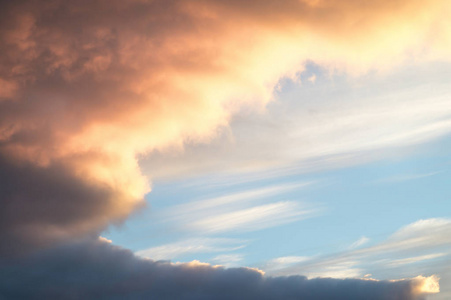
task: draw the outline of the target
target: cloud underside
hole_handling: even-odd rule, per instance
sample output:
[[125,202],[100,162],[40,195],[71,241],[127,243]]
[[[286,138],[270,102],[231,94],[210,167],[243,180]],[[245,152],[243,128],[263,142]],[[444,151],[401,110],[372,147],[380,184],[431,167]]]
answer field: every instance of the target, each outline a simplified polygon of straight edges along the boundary
[[143,298],[162,299],[323,299],[391,299],[404,300],[423,299],[419,292],[427,279],[421,279],[394,281],[384,281],[349,279],[308,279],[302,276],[280,277],[267,277],[257,270],[245,268],[230,268],[216,267],[196,262],[185,264],[173,264],[163,261],[159,262],[139,259],[129,251],[99,240],[95,241],[91,240],[62,247],[31,256],[17,264],[12,262],[0,264],[2,271],[0,278],[0,299],[47,299],[51,298],[66,299],[139,299]]

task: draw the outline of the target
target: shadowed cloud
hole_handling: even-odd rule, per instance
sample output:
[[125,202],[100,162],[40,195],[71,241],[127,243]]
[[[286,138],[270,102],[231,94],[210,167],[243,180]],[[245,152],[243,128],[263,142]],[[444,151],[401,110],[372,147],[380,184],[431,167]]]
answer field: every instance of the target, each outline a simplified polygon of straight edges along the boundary
[[0,156],[0,193],[1,197],[0,222],[0,255],[9,255],[34,250],[38,246],[47,246],[51,243],[76,238],[99,231],[109,224],[112,219],[118,221],[122,220],[134,209],[141,204],[127,198],[110,187],[85,180],[76,176],[69,170],[62,165],[57,163],[42,167],[25,162],[9,162]]
[[311,279],[301,276],[279,277],[266,277],[258,270],[246,268],[226,268],[196,262],[177,264],[162,261],[158,262],[140,259],[128,251],[99,240],[93,240],[64,246],[50,251],[44,251],[29,257],[17,264],[13,262],[0,262],[2,273],[0,277],[0,298],[5,299],[19,298],[34,299],[56,298],[61,299],[137,299],[145,298],[160,299],[311,299],[319,300],[324,299],[418,300],[423,298],[420,292],[422,285],[427,284],[427,279],[421,279],[394,281],[383,281],[352,279]]

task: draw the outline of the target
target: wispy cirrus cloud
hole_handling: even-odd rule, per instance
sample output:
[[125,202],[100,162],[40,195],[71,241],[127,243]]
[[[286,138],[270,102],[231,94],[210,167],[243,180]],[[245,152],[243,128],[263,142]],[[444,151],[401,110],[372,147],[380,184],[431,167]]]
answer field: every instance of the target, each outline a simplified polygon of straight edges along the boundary
[[234,254],[224,254],[218,255],[214,257],[210,260],[212,263],[221,265],[227,267],[235,267],[240,265],[244,259],[244,255],[242,254],[236,253]]
[[357,248],[369,242],[370,240],[370,239],[364,236],[363,236],[349,246],[349,249],[352,249]]
[[214,210],[220,208],[225,210],[231,207],[235,207],[257,201],[263,201],[274,196],[307,187],[315,183],[313,182],[301,182],[303,183],[284,184],[252,189],[229,194],[222,196],[210,198],[204,200],[190,201],[189,203],[171,206],[166,213],[166,217],[172,216],[175,218],[179,218],[183,215],[201,211],[208,211],[212,208]]
[[290,198],[289,193],[301,189],[308,187],[314,182],[303,182],[299,183],[284,184],[246,190],[198,201],[189,201],[189,203],[170,206],[161,213],[160,222],[174,225],[178,230],[188,232],[192,234],[212,234],[228,232],[244,232],[253,231],[276,226],[315,216],[321,213],[322,208],[317,204],[312,204],[298,200],[285,200]]
[[377,180],[375,183],[395,183],[413,180],[429,177],[436,175],[442,172],[438,171],[434,171],[436,172],[432,172],[417,174],[403,174],[389,177]]
[[276,226],[300,220],[313,215],[318,211],[304,208],[296,202],[290,201],[285,201],[252,207],[227,213],[206,217],[202,219],[188,223],[187,224],[189,230],[211,233],[230,231],[253,231]]
[[393,266],[397,266],[415,263],[437,258],[449,255],[449,253],[435,253],[431,254],[423,255],[419,256],[411,257],[400,259],[396,259],[389,262],[388,265]]
[[445,267],[451,253],[450,249],[451,239],[447,238],[451,233],[451,219],[425,219],[410,224],[400,229],[385,240],[374,245],[363,247],[356,249],[351,248],[346,251],[328,255],[320,255],[313,257],[298,257],[300,261],[296,263],[296,259],[286,260],[282,258],[274,259],[267,263],[267,267],[261,267],[267,272],[274,275],[303,274],[311,278],[316,277],[336,277],[340,278],[355,277],[363,278],[365,274],[370,273],[376,277],[392,276],[402,278],[411,271],[423,273],[424,262],[428,265],[434,263],[436,272],[447,275]]
[[171,260],[179,258],[181,256],[189,254],[209,253],[233,251],[246,247],[247,242],[239,239],[221,238],[192,238],[150,248],[135,252],[137,256],[150,258],[156,260]]

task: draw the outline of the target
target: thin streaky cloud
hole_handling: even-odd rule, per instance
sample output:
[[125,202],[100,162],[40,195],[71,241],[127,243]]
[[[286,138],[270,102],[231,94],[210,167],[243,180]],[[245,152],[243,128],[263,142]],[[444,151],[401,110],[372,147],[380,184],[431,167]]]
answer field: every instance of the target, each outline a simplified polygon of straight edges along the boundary
[[279,257],[272,259],[269,261],[265,263],[265,265],[264,269],[273,272],[277,270],[286,268],[295,264],[307,261],[312,259],[312,257],[304,256],[282,256],[284,257]]
[[195,221],[189,224],[186,224],[188,230],[197,231],[208,233],[232,231],[253,231],[276,226],[300,220],[311,216],[317,211],[306,209],[294,201],[282,201],[279,202],[248,208],[223,214],[220,214]]
[[442,171],[437,171],[433,172],[412,174],[406,174],[398,175],[381,179],[374,181],[374,183],[395,183],[413,180],[429,177],[442,173]]
[[156,260],[171,260],[188,254],[211,253],[219,252],[234,251],[246,247],[247,243],[246,241],[237,239],[221,238],[207,238],[203,237],[201,238],[192,238],[150,248],[138,251],[135,254],[142,257],[150,258]]
[[[193,235],[232,231],[245,232],[254,231],[279,225],[297,221],[319,215],[323,209],[320,204],[313,204],[306,202],[289,200],[289,193],[310,186],[317,181],[307,181],[299,183],[290,183],[275,185],[263,188],[250,189],[217,197],[170,206],[164,209],[160,214],[157,221],[164,226],[170,226],[178,232],[188,232]],[[288,198],[287,200],[279,200],[282,198]]]
[[224,254],[218,255],[211,259],[210,261],[215,264],[221,265],[227,267],[235,267],[240,265],[244,259],[244,254],[234,253],[236,254]]
[[358,277],[368,273],[376,274],[389,269],[396,271],[396,268],[410,264],[441,259],[451,255],[451,240],[443,237],[451,236],[451,220],[447,219],[428,219],[415,222],[400,229],[385,240],[375,245],[341,252],[324,256],[319,255],[300,263],[294,265],[290,264],[283,267],[274,265],[275,259],[265,266],[269,268],[261,267],[265,271],[275,275],[303,274],[309,277],[325,277],[333,275],[337,276],[340,274],[347,276],[353,274]]
[[388,264],[388,265],[393,266],[399,266],[403,265],[410,264],[427,260],[429,260],[445,256],[451,254],[449,253],[432,253],[434,254],[430,254],[419,256],[411,257],[400,259],[391,260]]
[[285,184],[243,191],[219,197],[196,201],[191,201],[185,204],[176,205],[169,208],[169,215],[186,214],[209,209],[216,208],[219,206],[225,206],[230,207],[231,204],[239,202],[241,204],[252,201],[264,199],[280,194],[288,192],[311,185],[314,182],[302,182],[304,183]]
[[370,240],[370,239],[364,236],[363,236],[349,246],[349,249],[352,249],[357,248],[369,242]]

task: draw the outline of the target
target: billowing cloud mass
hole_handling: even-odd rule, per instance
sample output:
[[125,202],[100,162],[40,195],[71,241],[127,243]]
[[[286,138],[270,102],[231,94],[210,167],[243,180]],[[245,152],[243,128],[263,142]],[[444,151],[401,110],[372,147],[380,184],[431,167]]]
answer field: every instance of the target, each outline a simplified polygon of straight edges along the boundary
[[[272,0],[256,1],[148,1],[142,0],[120,1],[18,1],[1,1],[0,16],[0,238],[0,253],[10,255],[29,251],[88,235],[96,235],[109,224],[121,221],[143,204],[143,196],[151,190],[148,180],[140,171],[137,159],[153,151],[163,151],[169,147],[183,147],[184,143],[208,142],[221,126],[227,126],[229,118],[240,109],[262,109],[271,100],[273,89],[281,78],[293,76],[309,60],[334,68],[341,68],[353,74],[359,74],[371,68],[386,69],[409,60],[435,60],[446,59],[451,46],[450,34],[449,1],[324,1],[296,0],[280,2]],[[183,268],[151,263],[143,263],[120,252],[123,263],[116,267],[127,269],[128,262],[140,270],[181,270],[176,280],[181,280]],[[253,271],[233,271],[214,271],[227,278],[234,272],[249,274],[258,286],[262,279]],[[3,282],[2,288],[19,286],[14,277]],[[390,288],[391,284],[363,282],[370,289],[380,286]],[[353,281],[340,281],[339,287],[353,285]],[[91,259],[86,252],[78,260]],[[285,283],[304,279],[281,279]],[[403,281],[402,291],[411,284]],[[132,283],[140,288],[144,282]],[[274,285],[280,279],[267,281]]]
[[302,276],[280,277],[264,277],[262,272],[254,269],[213,267],[207,264],[195,262],[184,264],[174,264],[163,261],[142,260],[135,257],[131,252],[101,241],[85,241],[31,256],[17,264],[1,264],[2,272],[0,276],[0,299],[140,299],[144,298],[161,299],[336,299],[370,299],[417,300],[424,299],[420,293],[430,278],[418,278],[413,280],[387,281],[348,279],[317,279],[309,280]]
[[[98,230],[111,221],[121,220],[138,206],[149,189],[148,181],[140,172],[136,156],[173,146],[182,147],[184,142],[203,142],[212,137],[219,126],[224,126],[232,113],[244,105],[261,107],[271,99],[272,90],[280,78],[292,75],[303,68],[303,63],[308,60],[357,72],[376,66],[386,68],[407,59],[435,59],[443,57],[449,45],[447,9],[450,4],[446,1],[384,1],[365,3],[350,1],[286,1],[282,5],[273,1],[246,2],[194,1],[55,1],[44,3],[36,1],[3,2],[1,15],[1,58],[0,81],[2,88],[0,111],[2,169],[9,174],[8,184],[3,184],[2,202],[8,203],[8,209],[2,211],[2,229],[44,242],[50,238]],[[31,209],[43,197],[43,203],[59,203],[51,209]],[[31,212],[31,218],[15,213],[19,206]],[[23,181],[24,173],[41,179]]]

